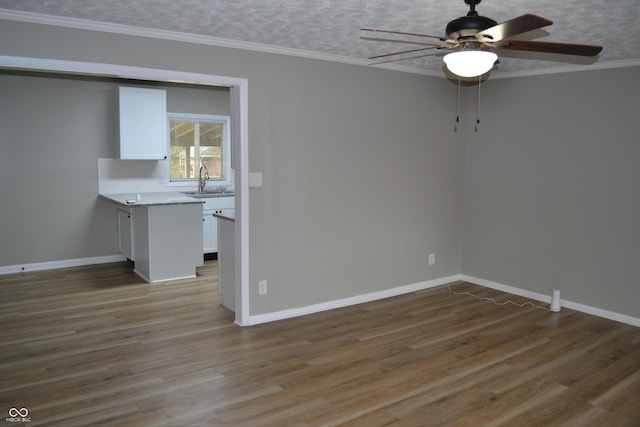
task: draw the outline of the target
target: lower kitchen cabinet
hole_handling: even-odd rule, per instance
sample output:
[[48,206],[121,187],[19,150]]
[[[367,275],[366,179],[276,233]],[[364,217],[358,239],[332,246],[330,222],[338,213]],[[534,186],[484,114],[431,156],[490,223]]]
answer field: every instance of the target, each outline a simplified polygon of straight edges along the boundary
[[203,251],[205,254],[210,253],[216,253],[218,250],[218,241],[217,237],[218,233],[218,228],[217,219],[210,213],[205,213],[208,211],[203,211]]
[[210,198],[206,198],[203,207],[203,253],[205,254],[218,252],[218,220],[212,215],[215,213],[223,213],[234,212],[235,208],[235,197],[212,197]]
[[135,260],[134,271],[148,282],[157,282],[192,277],[196,276],[196,267],[203,265],[202,246],[202,208],[200,204],[169,204],[165,205],[157,205],[139,206],[135,208],[134,227]]
[[171,203],[170,197],[166,203],[148,204],[137,204],[130,207],[121,205],[118,199],[110,199],[117,202],[118,246],[121,253],[130,260],[134,261],[134,272],[148,282],[159,282],[192,277],[196,276],[196,267],[203,265],[203,254],[202,202],[188,203]]

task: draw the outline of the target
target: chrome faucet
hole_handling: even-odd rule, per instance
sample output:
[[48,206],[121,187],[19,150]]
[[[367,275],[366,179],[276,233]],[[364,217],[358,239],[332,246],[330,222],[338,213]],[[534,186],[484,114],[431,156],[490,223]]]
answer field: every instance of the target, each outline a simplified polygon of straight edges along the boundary
[[[209,175],[208,168],[204,165],[203,164],[200,168],[199,173],[199,191],[201,194],[204,190],[206,184],[206,180],[209,179]],[[203,176],[203,172],[204,170],[204,174]]]

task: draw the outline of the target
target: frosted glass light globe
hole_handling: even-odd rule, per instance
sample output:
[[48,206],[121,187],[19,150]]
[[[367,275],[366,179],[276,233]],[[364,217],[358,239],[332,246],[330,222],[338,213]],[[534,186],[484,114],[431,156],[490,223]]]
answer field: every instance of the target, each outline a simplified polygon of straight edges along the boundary
[[450,53],[444,56],[443,60],[451,72],[462,77],[474,77],[482,75],[492,69],[498,57],[495,53],[489,51],[475,50],[469,50]]

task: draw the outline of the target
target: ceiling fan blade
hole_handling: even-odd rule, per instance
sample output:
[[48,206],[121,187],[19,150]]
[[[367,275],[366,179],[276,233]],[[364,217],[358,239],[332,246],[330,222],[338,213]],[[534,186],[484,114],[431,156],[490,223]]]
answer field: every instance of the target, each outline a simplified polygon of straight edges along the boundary
[[502,40],[491,45],[494,47],[500,49],[507,49],[525,51],[550,53],[571,55],[586,56],[592,57],[597,55],[602,51],[602,46],[578,44],[560,43],[535,41],[513,40]]
[[431,49],[442,49],[451,47],[447,45],[446,45],[443,45],[439,46],[434,46],[422,48],[408,50],[391,53],[373,56],[372,56],[367,59],[375,59],[387,57],[395,55],[399,55],[404,54],[416,52],[423,51]]
[[361,40],[376,41],[394,43],[412,44],[416,45],[425,46],[440,46],[440,45],[432,43],[421,42],[415,41],[400,40],[383,38],[365,37],[360,37]]
[[432,56],[441,55],[441,52],[430,52],[432,53],[427,53],[409,56],[405,56],[398,58],[396,58],[381,60],[369,63],[368,65],[379,65],[401,61],[414,60]]
[[538,29],[552,24],[553,22],[550,20],[534,14],[526,14],[498,24],[485,30],[481,31],[476,34],[476,38],[482,40],[482,38],[487,38],[494,41],[498,41],[502,39],[526,32]]
[[387,30],[371,29],[365,28],[361,28],[361,31],[377,32],[384,33],[393,34],[404,35],[422,37],[434,38],[442,41],[446,41],[446,38],[440,37],[442,36],[437,36],[417,33],[405,32]]

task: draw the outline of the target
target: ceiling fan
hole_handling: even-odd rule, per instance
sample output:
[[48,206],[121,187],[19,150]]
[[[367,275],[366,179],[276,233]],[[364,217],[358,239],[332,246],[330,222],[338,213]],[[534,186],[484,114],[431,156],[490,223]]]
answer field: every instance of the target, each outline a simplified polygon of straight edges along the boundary
[[[560,54],[593,57],[600,53],[603,46],[579,44],[518,40],[508,38],[527,32],[539,29],[552,24],[551,20],[532,14],[527,14],[499,23],[490,18],[478,15],[476,7],[482,0],[463,0],[469,5],[470,9],[466,16],[460,17],[449,22],[446,27],[446,37],[407,32],[362,28],[361,31],[437,39],[445,44],[424,43],[408,40],[385,40],[390,41],[428,46],[373,56],[368,59],[377,59],[431,50],[449,49],[455,51],[446,55],[443,59],[449,70],[456,75],[463,77],[478,77],[492,69],[498,58],[494,51],[512,50]],[[397,61],[408,58],[402,57],[387,62]]]

